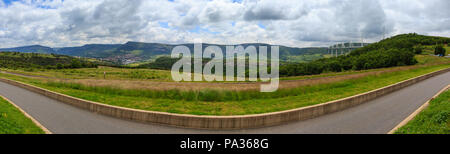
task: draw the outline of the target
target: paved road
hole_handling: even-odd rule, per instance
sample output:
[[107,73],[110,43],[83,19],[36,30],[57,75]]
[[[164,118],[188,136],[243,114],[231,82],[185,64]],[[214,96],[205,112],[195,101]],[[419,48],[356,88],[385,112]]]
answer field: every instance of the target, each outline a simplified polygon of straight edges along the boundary
[[19,106],[52,132],[55,133],[155,133],[167,134],[182,133],[387,133],[399,123],[408,116],[440,90],[450,83],[450,72],[434,77],[364,104],[345,110],[305,121],[295,122],[278,126],[254,129],[226,131],[219,131],[187,129],[151,124],[146,124],[128,121],[114,118],[97,114],[73,107],[38,94],[1,82],[0,83],[0,94],[8,98]]

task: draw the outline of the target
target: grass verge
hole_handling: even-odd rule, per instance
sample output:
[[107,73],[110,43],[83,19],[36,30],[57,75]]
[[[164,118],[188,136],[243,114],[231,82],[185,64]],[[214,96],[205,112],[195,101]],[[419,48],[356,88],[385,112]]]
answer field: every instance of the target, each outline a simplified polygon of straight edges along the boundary
[[446,91],[430,102],[430,105],[407,124],[396,131],[395,134],[450,134],[450,91]]
[[27,118],[21,111],[5,100],[1,98],[0,99],[0,134],[45,134],[45,132],[40,128],[33,123],[31,119]]

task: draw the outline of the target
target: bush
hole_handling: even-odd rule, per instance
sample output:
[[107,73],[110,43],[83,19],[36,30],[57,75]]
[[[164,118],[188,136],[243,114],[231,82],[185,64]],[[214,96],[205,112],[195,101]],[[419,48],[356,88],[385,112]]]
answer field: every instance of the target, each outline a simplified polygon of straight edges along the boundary
[[64,68],[63,64],[59,63],[56,65],[57,70],[58,69],[63,69]]
[[81,62],[77,59],[72,59],[71,66],[71,68],[81,68],[82,66]]
[[422,54],[423,50],[423,47],[420,45],[419,45],[415,47],[414,50],[415,54]]
[[435,48],[435,55],[441,56],[441,57],[445,56],[446,52],[446,51],[442,44],[438,44],[440,45],[436,45]]

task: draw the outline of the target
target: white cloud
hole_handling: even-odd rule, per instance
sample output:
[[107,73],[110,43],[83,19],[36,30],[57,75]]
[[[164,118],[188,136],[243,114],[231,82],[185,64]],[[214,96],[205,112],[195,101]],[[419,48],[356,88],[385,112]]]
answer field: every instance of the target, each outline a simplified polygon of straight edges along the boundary
[[182,43],[191,42],[198,37],[208,43],[218,43],[222,44],[260,42],[293,46],[316,46],[327,45],[341,41],[359,41],[362,35],[366,41],[375,41],[380,40],[385,32],[387,36],[403,33],[415,32],[428,35],[450,36],[450,12],[447,8],[450,4],[449,0],[432,0],[428,1],[414,0],[316,0],[312,1],[288,0],[244,0],[239,3],[228,0],[176,0],[172,2],[165,0],[99,0],[95,1],[87,0],[25,0],[7,5],[0,0],[0,47],[8,47],[37,44],[56,47],[81,45],[91,43],[123,43],[127,41],[157,42],[166,43]]

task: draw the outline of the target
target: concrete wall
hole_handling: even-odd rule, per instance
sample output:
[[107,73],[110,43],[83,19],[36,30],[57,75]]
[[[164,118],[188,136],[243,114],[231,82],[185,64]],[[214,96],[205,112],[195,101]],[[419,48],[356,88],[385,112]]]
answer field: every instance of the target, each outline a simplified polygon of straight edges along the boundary
[[142,122],[174,126],[179,127],[203,129],[235,129],[252,128],[278,125],[290,122],[308,119],[335,112],[349,108],[403,88],[434,76],[450,71],[450,68],[449,68],[427,74],[411,79],[365,93],[337,100],[321,104],[305,107],[284,111],[270,113],[238,116],[202,116],[179,114],[175,114],[162,112],[148,111],[126,108],[98,103],[77,98],[54,92],[30,85],[16,81],[0,78],[0,81],[26,89],[77,107],[101,114],[124,119]]

